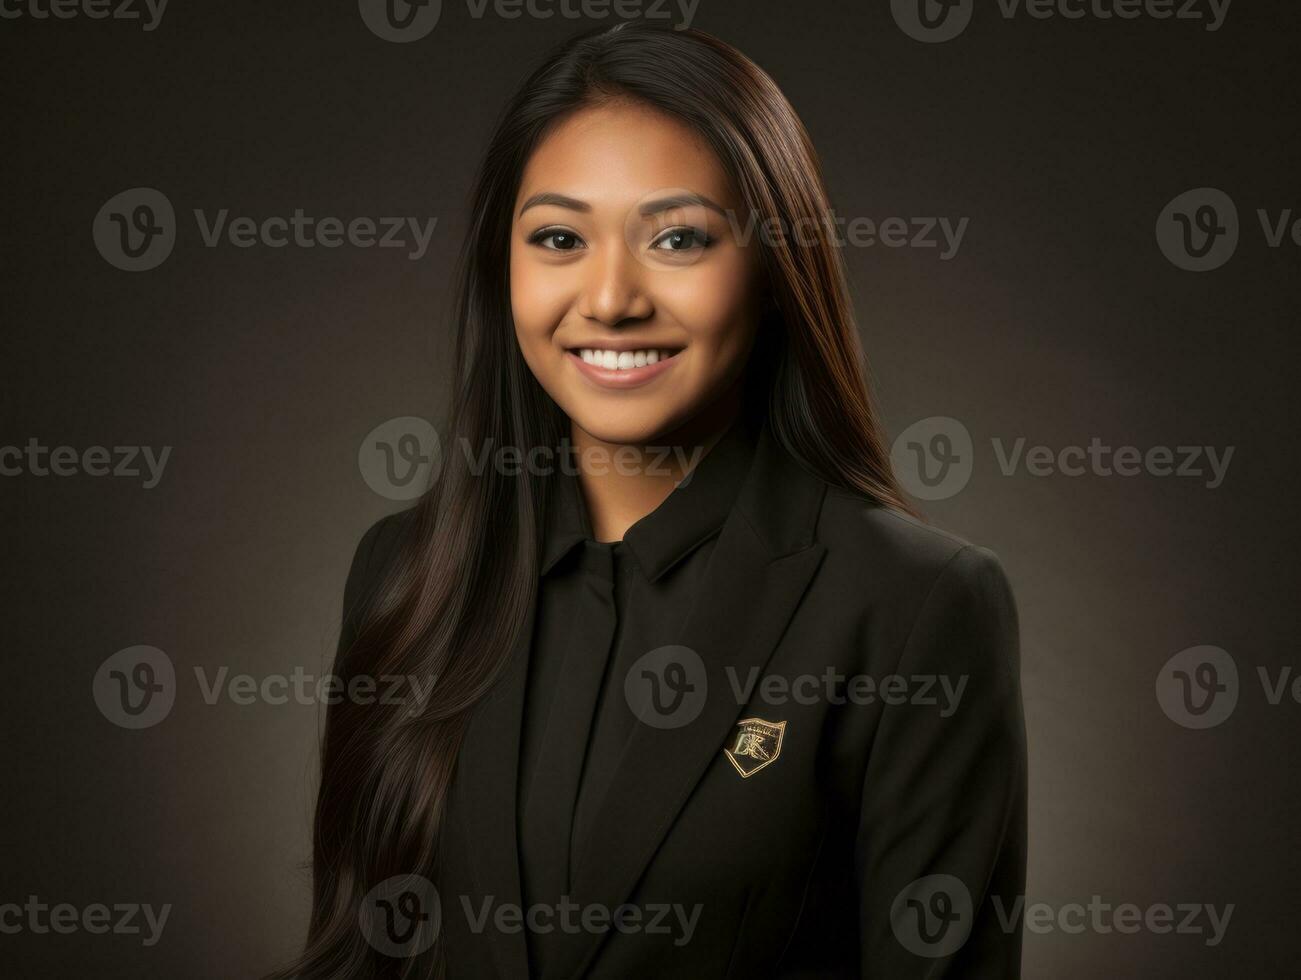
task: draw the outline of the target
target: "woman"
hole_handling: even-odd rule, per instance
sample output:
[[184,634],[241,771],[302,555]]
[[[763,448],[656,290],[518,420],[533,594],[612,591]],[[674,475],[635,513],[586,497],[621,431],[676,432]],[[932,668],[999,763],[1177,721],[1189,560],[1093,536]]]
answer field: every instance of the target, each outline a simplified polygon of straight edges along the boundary
[[362,538],[349,574],[336,672],[346,678],[401,676],[428,693],[413,704],[338,703],[329,708],[314,833],[314,899],[307,950],[285,977],[1017,977],[1020,965],[1019,902],[1025,863],[1025,755],[1014,604],[996,557],[912,519],[895,482],[867,388],[840,256],[825,230],[829,206],[809,137],[773,81],[740,53],[706,34],[627,24],[568,43],[521,86],[494,134],[478,180],[459,290],[457,372],[441,476],[415,508],[379,521]]

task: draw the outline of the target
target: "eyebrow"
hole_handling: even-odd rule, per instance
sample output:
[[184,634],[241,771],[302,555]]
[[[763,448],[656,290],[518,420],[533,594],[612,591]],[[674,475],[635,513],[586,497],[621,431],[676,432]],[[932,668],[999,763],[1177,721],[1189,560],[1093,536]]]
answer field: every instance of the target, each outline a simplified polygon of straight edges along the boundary
[[591,212],[591,205],[577,199],[553,192],[542,192],[529,197],[520,209],[517,216],[535,206],[551,205],[581,212]]
[[[704,195],[693,193],[688,193],[660,198],[644,202],[639,207],[639,212],[642,217],[650,217],[671,209],[693,205],[702,206],[714,211],[726,218],[726,213],[722,207]],[[519,211],[517,217],[533,207],[547,205],[555,206],[584,213],[592,211],[591,204],[556,192],[543,192],[533,195],[524,202]]]

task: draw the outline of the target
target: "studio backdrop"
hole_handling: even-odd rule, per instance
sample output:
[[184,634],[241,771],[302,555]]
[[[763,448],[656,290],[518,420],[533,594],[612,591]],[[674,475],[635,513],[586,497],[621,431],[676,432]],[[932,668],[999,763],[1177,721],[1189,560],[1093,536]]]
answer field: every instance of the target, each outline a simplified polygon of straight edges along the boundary
[[4,133],[0,490],[4,504],[0,976],[224,979],[262,976],[301,950],[310,903],[310,836],[324,698],[340,625],[344,579],[359,535],[379,517],[408,506],[438,467],[451,360],[451,294],[478,160],[506,96],[555,43],[581,31],[639,17],[707,31],[737,46],[774,77],[804,121],[819,152],[898,479],[931,523],[995,551],[1013,583],[1020,617],[1030,781],[1024,965],[1027,978],[1288,976],[1296,956],[1298,785],[1296,339],[1301,302],[1300,9],[1261,0],[914,0],[795,3],[758,0],[448,0],[317,4],[138,0],[0,0]]

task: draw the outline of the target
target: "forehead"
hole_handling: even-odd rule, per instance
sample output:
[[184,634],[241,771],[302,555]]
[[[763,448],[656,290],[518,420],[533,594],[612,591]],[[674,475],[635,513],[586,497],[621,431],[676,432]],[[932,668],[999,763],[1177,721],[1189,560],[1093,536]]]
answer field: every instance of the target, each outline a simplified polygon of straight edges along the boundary
[[544,190],[583,199],[598,209],[603,205],[624,206],[654,191],[667,188],[684,189],[704,195],[726,207],[735,207],[736,192],[719,158],[695,130],[671,116],[641,104],[619,102],[584,108],[563,119],[543,140],[526,163],[517,202]]

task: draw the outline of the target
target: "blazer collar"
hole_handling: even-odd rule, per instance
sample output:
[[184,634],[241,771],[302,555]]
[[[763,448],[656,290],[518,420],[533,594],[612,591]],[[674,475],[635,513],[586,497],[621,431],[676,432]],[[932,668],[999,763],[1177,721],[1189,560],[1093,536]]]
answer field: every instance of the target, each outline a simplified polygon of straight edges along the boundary
[[[751,465],[761,427],[743,417],[738,419],[659,506],[629,528],[623,539],[646,579],[653,582],[722,529]],[[576,547],[593,537],[579,479],[564,471],[556,476],[554,492],[547,508],[540,573],[545,576]]]
[[[728,674],[763,668],[826,550],[813,537],[826,486],[778,446],[767,424],[763,426],[742,484],[723,526],[703,586],[712,601],[696,602],[677,643],[693,650],[703,664],[706,692],[700,712],[690,723],[668,729],[638,724],[624,757],[638,762],[620,765],[577,860],[572,901],[613,909],[627,900],[693,789],[728,741],[744,708],[733,696]],[[511,659],[494,689],[474,711],[457,768],[464,798],[467,843],[479,893],[502,903],[521,904],[516,812],[520,736],[535,604]],[[527,975],[527,947],[523,932],[485,934],[503,978]],[[596,955],[605,936],[582,932],[565,936],[567,976],[582,975]]]

